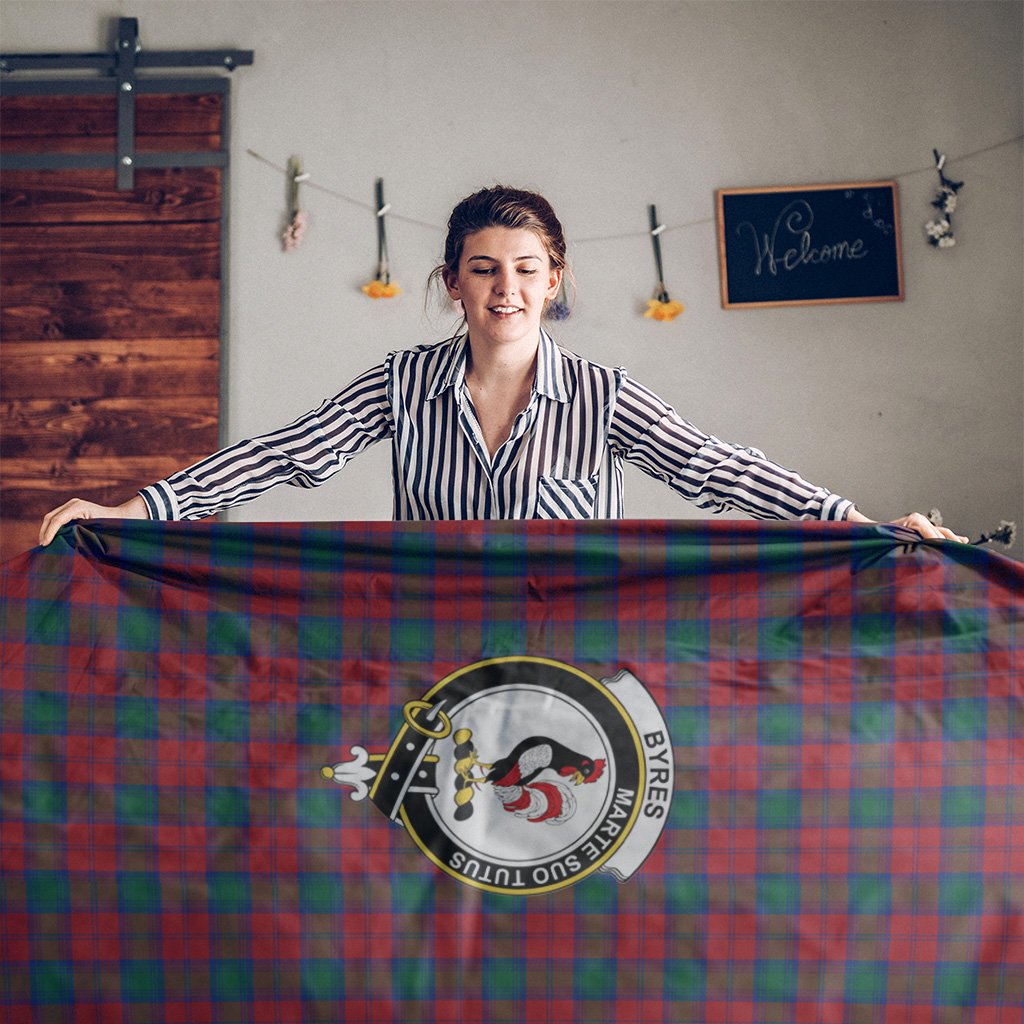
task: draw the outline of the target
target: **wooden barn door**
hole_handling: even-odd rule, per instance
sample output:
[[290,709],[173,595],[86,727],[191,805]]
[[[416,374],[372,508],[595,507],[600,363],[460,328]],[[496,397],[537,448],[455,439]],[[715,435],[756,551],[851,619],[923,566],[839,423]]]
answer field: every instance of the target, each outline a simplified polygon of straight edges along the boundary
[[[3,173],[0,207],[0,272],[2,276],[0,370],[2,467],[0,471],[1,558],[7,558],[35,544],[40,517],[49,509],[76,494],[105,504],[121,502],[138,488],[216,449],[218,438],[222,184],[219,168],[140,169],[131,192],[118,191],[113,170],[18,170]],[[48,147],[109,144],[115,130],[112,99],[106,97],[4,97],[0,143],[8,153],[42,143]],[[139,98],[139,144],[180,146],[179,133],[220,143],[222,104],[220,95],[160,95]]]
[[[180,79],[135,83],[132,187],[127,189],[113,158],[125,141],[116,91],[103,81],[104,94],[56,94],[57,83],[22,83],[25,90],[0,96],[0,137],[5,162],[0,185],[0,327],[0,558],[6,559],[35,545],[41,515],[73,495],[111,505],[130,497],[137,489],[215,450],[218,444],[226,155],[226,79]],[[90,153],[104,155],[106,169],[82,167]]]

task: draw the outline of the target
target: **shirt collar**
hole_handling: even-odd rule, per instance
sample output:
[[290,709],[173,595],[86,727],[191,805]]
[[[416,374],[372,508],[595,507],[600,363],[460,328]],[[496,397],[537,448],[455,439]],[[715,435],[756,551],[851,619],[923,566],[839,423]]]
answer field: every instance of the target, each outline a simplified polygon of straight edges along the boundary
[[[570,397],[563,356],[558,347],[548,333],[541,328],[534,388],[536,392],[558,402],[568,402]],[[428,400],[435,399],[448,388],[461,387],[464,380],[468,350],[468,334],[453,337],[448,344],[448,349],[438,367],[432,384],[426,395]]]

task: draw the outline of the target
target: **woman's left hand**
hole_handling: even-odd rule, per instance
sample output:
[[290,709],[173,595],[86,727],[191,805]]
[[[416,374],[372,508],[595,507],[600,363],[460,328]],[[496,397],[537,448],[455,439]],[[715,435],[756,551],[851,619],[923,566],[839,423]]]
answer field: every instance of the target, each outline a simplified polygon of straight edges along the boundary
[[[947,528],[933,524],[926,516],[920,513],[913,512],[892,521],[888,524],[904,527],[920,534],[924,539],[945,540],[951,540],[963,543],[969,543],[969,537],[956,534]],[[848,517],[848,521],[855,522],[870,523],[875,522],[862,515],[854,509]]]

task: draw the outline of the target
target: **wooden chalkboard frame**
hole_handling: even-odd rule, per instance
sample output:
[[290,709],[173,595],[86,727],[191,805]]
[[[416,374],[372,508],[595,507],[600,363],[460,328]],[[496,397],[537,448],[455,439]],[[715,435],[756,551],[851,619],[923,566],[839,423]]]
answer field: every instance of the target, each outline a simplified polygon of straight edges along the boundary
[[[904,300],[904,292],[898,186],[897,182],[889,180],[793,186],[719,189],[716,193],[716,203],[722,307],[726,309],[837,304]],[[766,215],[776,217],[772,225],[776,228],[788,209],[809,193],[821,193],[828,204],[855,198],[859,192],[866,205],[860,211],[865,229],[873,234],[857,240],[824,238],[819,249],[812,244],[805,250],[804,232],[798,217],[789,231],[784,250],[778,254],[765,234],[763,244],[758,241],[758,226],[750,225],[758,276],[765,257],[769,258],[773,281],[759,292],[741,279],[735,270],[730,284],[730,258],[736,269],[739,252],[735,235],[740,223],[735,207],[744,206],[741,216],[748,216],[759,200]],[[835,256],[835,266],[854,268],[868,236],[872,238],[872,250],[880,253],[871,269],[887,281],[883,288],[865,280],[863,294],[843,294],[830,289],[827,269],[818,273],[812,285],[821,293],[809,294],[806,274],[800,286],[787,290],[778,280],[776,270],[788,256],[796,256],[796,266],[784,266],[788,272],[815,261],[813,254]],[[870,192],[889,194],[880,199],[891,219],[871,217]],[[729,197],[744,197],[744,203],[729,203]],[[787,194],[795,197],[788,202],[780,202]],[[800,244],[795,240],[800,228]],[[844,283],[851,288],[849,276]]]

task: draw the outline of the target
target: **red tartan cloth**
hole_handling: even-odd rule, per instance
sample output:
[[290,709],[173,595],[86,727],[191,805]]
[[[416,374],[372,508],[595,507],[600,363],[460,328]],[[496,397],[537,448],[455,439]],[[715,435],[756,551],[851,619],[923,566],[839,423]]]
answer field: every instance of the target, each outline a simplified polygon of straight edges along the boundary
[[251,525],[93,523],[66,528],[55,543],[3,566],[0,623],[0,1019],[12,1022],[277,1022],[587,1022],[1024,1022],[1024,569],[977,547],[916,542],[900,530],[842,524],[662,523],[657,522]]

